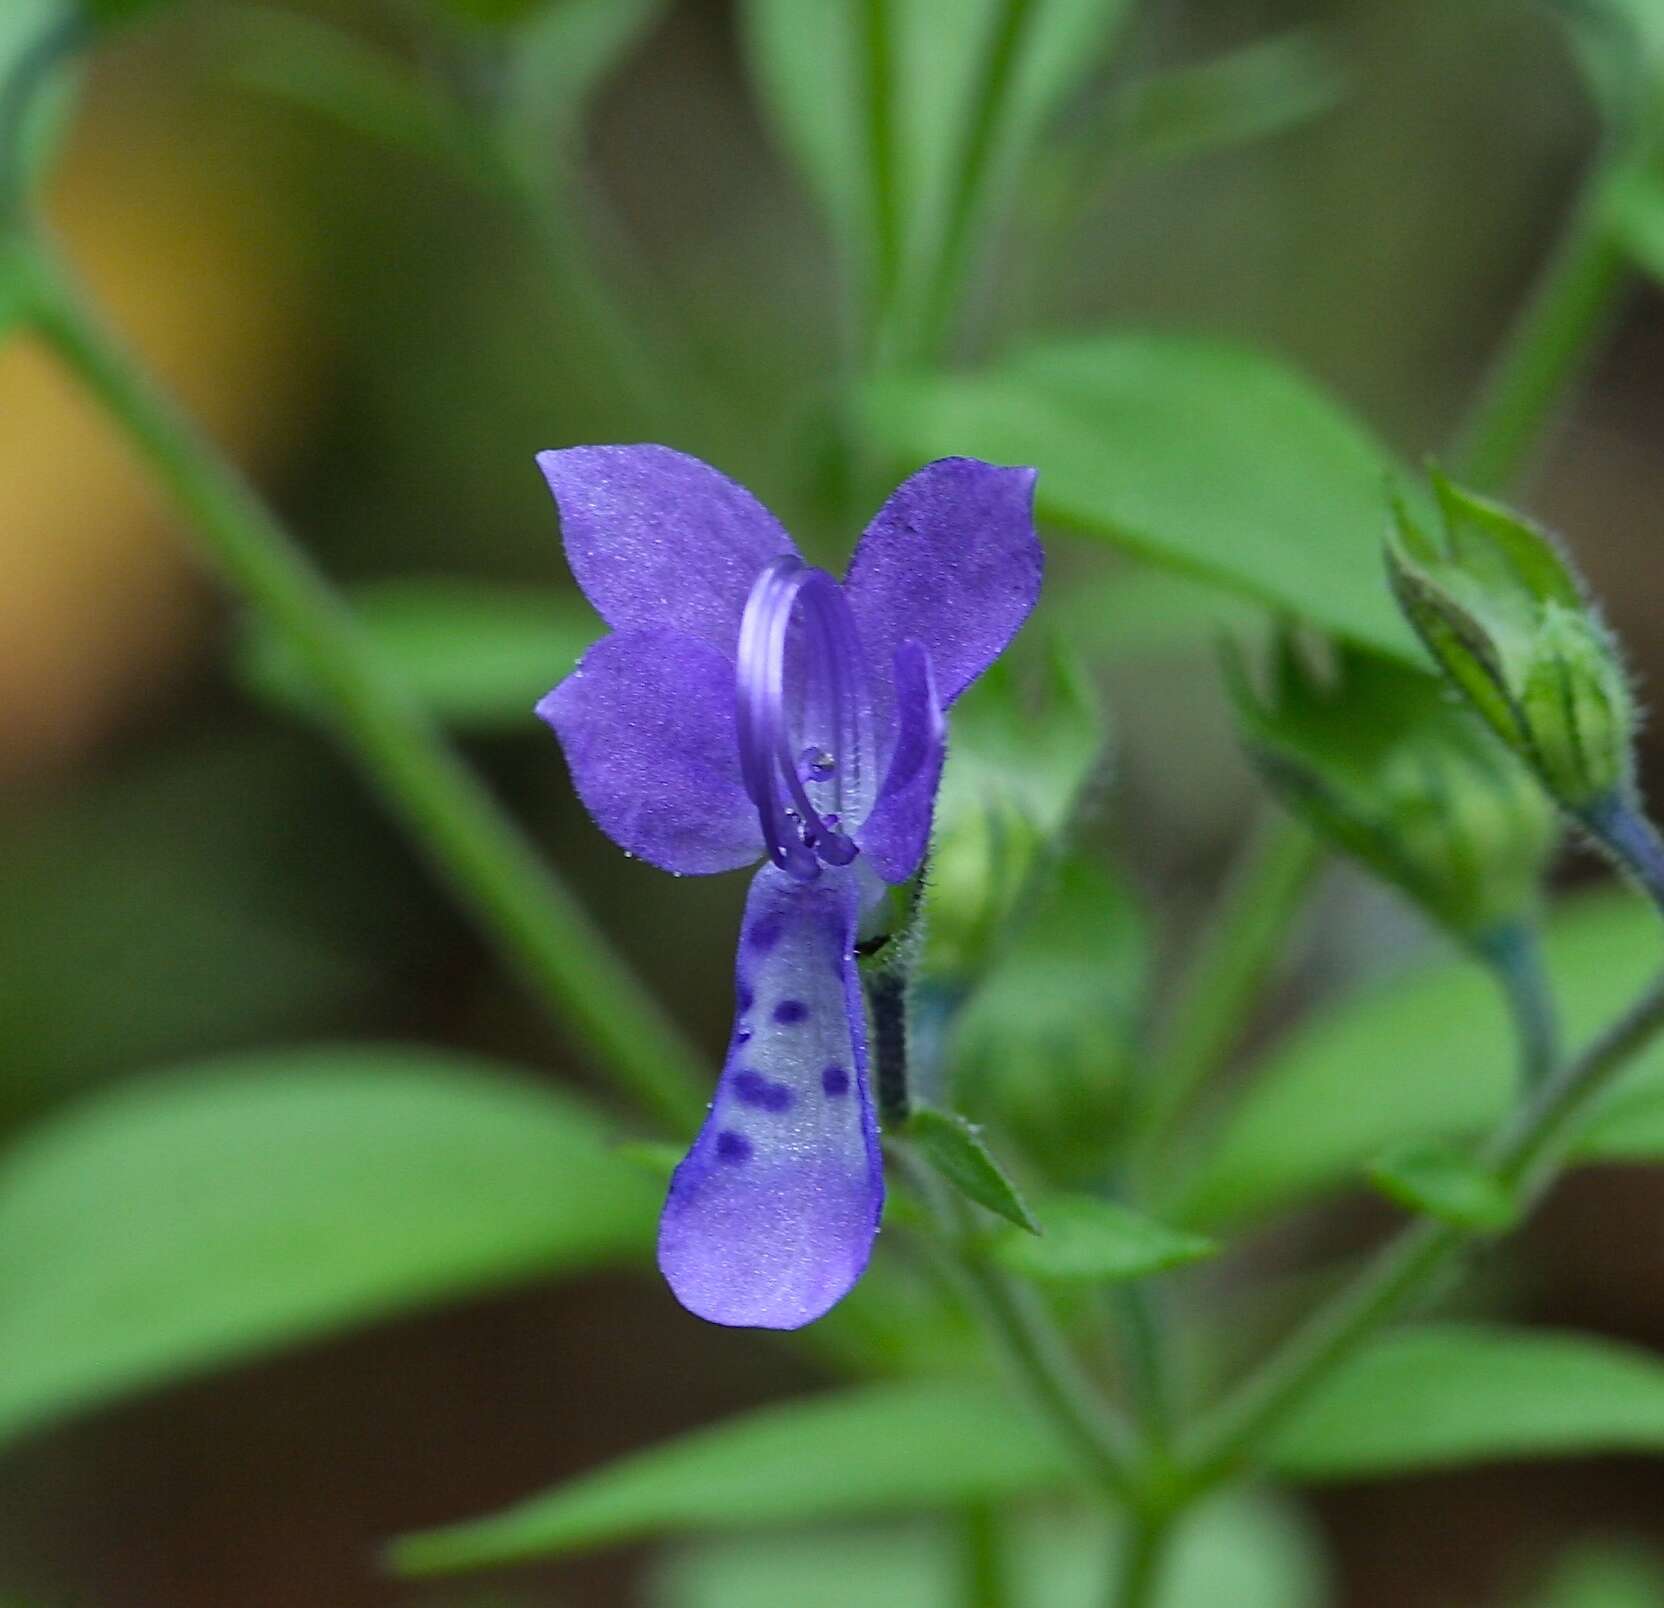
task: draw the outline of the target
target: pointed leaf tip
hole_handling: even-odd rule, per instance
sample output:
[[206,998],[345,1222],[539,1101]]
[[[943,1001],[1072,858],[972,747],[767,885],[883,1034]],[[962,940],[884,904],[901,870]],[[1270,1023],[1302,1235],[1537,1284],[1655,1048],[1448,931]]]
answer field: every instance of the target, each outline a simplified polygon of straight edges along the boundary
[[1018,1190],[991,1153],[976,1126],[957,1113],[922,1106],[914,1111],[906,1126],[906,1134],[933,1168],[967,1197],[1034,1236],[1044,1232]]

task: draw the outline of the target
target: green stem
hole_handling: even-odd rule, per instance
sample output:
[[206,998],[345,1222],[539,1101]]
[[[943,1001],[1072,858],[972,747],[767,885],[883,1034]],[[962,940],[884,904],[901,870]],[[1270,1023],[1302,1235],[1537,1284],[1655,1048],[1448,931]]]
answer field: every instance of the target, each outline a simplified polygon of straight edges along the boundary
[[965,1510],[961,1528],[963,1575],[962,1599],[968,1608],[1010,1608],[1013,1598],[1011,1575],[1000,1514],[993,1506],[978,1502]]
[[975,100],[976,113],[967,134],[964,152],[956,170],[956,183],[949,207],[949,216],[917,346],[918,355],[936,358],[950,339],[972,261],[977,229],[987,206],[999,136],[1008,118],[1024,33],[1034,10],[1032,0],[1004,0],[990,39]]
[[1657,828],[1633,799],[1618,795],[1589,808],[1583,815],[1583,823],[1599,845],[1607,851],[1621,870],[1631,877],[1664,914],[1664,842]]
[[962,1259],[966,1278],[990,1330],[998,1337],[1008,1358],[1037,1407],[1051,1420],[1100,1484],[1119,1498],[1127,1499],[1133,1491],[1134,1446],[1125,1426],[1084,1373],[1059,1332],[1044,1312],[1034,1292],[1017,1284],[983,1257],[973,1252]]
[[1154,1281],[1140,1279],[1117,1285],[1109,1295],[1122,1342],[1128,1376],[1128,1388],[1146,1450],[1153,1457],[1165,1457],[1170,1447],[1173,1423],[1173,1390],[1160,1293]]
[[1152,1056],[1132,1122],[1132,1144],[1136,1159],[1147,1167],[1174,1131],[1198,1092],[1230,1052],[1325,856],[1315,836],[1291,819],[1280,814],[1270,817],[1245,846],[1176,995],[1169,1017],[1169,1031]]
[[1600,335],[1609,326],[1628,276],[1625,256],[1608,223],[1608,194],[1620,165],[1604,159],[1588,184],[1522,315],[1518,318],[1481,390],[1452,455],[1453,477],[1480,490],[1497,490],[1512,480],[1541,434],[1558,398],[1587,365]]
[[[1230,1476],[1383,1324],[1400,1314],[1470,1240],[1468,1230],[1424,1219],[1401,1232],[1355,1281],[1305,1323],[1204,1422],[1185,1461],[1187,1487],[1196,1492]],[[1651,989],[1591,1047],[1538,1087],[1520,1110],[1503,1124],[1484,1151],[1485,1164],[1527,1204],[1547,1182],[1575,1129],[1626,1063],[1664,1028],[1664,982]]]
[[889,0],[864,0],[863,11],[866,81],[868,158],[875,257],[871,265],[872,287],[868,317],[868,367],[878,368],[886,358],[902,273],[902,226],[895,113],[895,84]]
[[1476,946],[1480,958],[1490,969],[1504,995],[1520,1050],[1521,1089],[1528,1090],[1542,1085],[1560,1061],[1560,1037],[1552,986],[1546,971],[1540,938],[1534,925],[1520,920],[1487,935]]
[[1121,1540],[1111,1608],[1150,1608],[1158,1599],[1158,1591],[1173,1524],[1172,1515],[1164,1513],[1146,1514],[1136,1513],[1130,1516]]
[[[1624,266],[1604,222],[1608,186],[1622,166],[1609,155],[1596,169],[1535,295],[1517,321],[1492,375],[1472,411],[1454,459],[1460,477],[1479,487],[1499,487],[1513,476],[1552,412],[1559,391],[1582,369],[1626,282]],[[1468,1240],[1457,1227],[1425,1221],[1409,1226],[1351,1283],[1303,1325],[1201,1425],[1184,1465],[1199,1488],[1217,1482],[1250,1457],[1272,1431],[1384,1324],[1420,1295]],[[1527,1088],[1525,1101],[1494,1138],[1484,1157],[1500,1178],[1527,1199],[1542,1185],[1569,1130],[1626,1060],[1664,1025],[1663,985],[1644,997],[1585,1054]],[[1542,1002],[1525,999],[1523,974],[1506,979],[1521,1039],[1522,1066],[1534,1067],[1547,1029],[1534,1018]]]
[[971,1302],[1001,1346],[1011,1368],[1039,1411],[1053,1424],[1095,1480],[1118,1499],[1129,1499],[1135,1491],[1136,1448],[1125,1423],[1081,1368],[1056,1324],[1032,1290],[1011,1279],[973,1245],[976,1223],[968,1202],[944,1185],[926,1162],[903,1141],[892,1148],[921,1200],[928,1205],[940,1235],[925,1237],[926,1249]]
[[703,1113],[696,1058],[572,895],[393,677],[337,596],[257,495],[91,312],[62,269],[38,247],[23,246],[31,277],[26,293],[33,327],[111,417],[183,511],[204,552],[237,592],[291,643],[312,676],[352,756],[481,925],[630,1093],[669,1124],[685,1129]]

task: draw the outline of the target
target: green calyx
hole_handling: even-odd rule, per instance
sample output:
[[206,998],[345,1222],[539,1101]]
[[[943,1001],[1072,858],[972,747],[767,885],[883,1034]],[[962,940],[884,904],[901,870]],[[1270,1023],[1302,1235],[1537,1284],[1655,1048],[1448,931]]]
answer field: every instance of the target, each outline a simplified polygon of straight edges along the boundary
[[1634,710],[1623,668],[1613,641],[1586,598],[1575,570],[1549,535],[1502,506],[1462,490],[1434,472],[1433,485],[1442,524],[1441,541],[1420,528],[1402,503],[1394,503],[1394,527],[1386,543],[1389,575],[1400,606],[1444,674],[1498,737],[1530,766],[1551,797],[1572,813],[1631,785]]
[[1329,665],[1320,667],[1286,634],[1277,645],[1268,690],[1262,693],[1240,658],[1231,662],[1230,683],[1249,753],[1284,803],[1329,841],[1399,888],[1451,933],[1466,942],[1529,911],[1559,832],[1553,810],[1525,770],[1476,722],[1446,698],[1435,678],[1357,650],[1336,650]]

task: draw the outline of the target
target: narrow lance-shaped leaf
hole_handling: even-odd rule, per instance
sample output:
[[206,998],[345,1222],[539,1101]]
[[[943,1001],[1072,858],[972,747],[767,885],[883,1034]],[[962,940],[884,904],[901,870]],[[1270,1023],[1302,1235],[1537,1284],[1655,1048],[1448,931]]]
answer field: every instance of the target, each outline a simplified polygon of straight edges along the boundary
[[138,1081],[86,1100],[32,1130],[0,1163],[0,1441],[73,1410],[397,1310],[530,1277],[646,1254],[658,1191],[634,1169],[608,1154],[601,1124],[575,1100],[478,1062],[414,1048],[352,1047],[250,1055]]
[[922,1105],[913,1112],[906,1126],[906,1135],[932,1167],[966,1197],[1032,1234],[1041,1231],[1018,1189],[997,1162],[977,1127],[956,1113]]
[[[632,1455],[492,1516],[399,1540],[391,1550],[394,1566],[406,1574],[437,1574],[547,1557],[657,1534],[806,1524],[998,1503],[1088,1486],[1091,1477],[1048,1425],[988,1380],[920,1380],[852,1388],[762,1408]],[[1664,1363],[1637,1349],[1583,1336],[1437,1324],[1392,1333],[1346,1367],[1268,1449],[1272,1469],[1295,1479],[1332,1479],[1490,1460],[1664,1448]]]
[[1039,1281],[1063,1284],[1105,1284],[1135,1280],[1202,1260],[1216,1253],[1218,1247],[1199,1235],[1178,1231],[1113,1202],[1082,1194],[1066,1194],[1041,1198],[1033,1209],[1041,1230],[1039,1236],[1014,1229],[999,1232],[991,1252],[1008,1270]]

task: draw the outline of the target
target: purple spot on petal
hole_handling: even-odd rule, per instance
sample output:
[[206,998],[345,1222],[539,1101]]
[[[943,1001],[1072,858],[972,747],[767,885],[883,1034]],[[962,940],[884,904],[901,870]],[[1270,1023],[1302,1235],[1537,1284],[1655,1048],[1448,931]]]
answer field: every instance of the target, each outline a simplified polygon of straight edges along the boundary
[[829,1097],[841,1097],[847,1093],[850,1085],[849,1073],[839,1065],[828,1065],[822,1072],[821,1081],[824,1092]]
[[783,925],[778,919],[763,919],[752,924],[747,935],[747,941],[751,949],[759,953],[766,953],[775,947],[783,935]]
[[754,996],[752,991],[748,986],[740,985],[737,994],[737,1009],[739,1014],[743,1015],[751,1009],[754,1002]]
[[779,1001],[772,1013],[774,1021],[783,1025],[793,1025],[806,1020],[810,1014],[808,1005],[800,1000],[790,998]]
[[752,1153],[752,1145],[743,1135],[733,1130],[723,1130],[717,1135],[716,1152],[721,1161],[739,1165],[749,1159]]
[[793,1092],[786,1084],[773,1081],[748,1068],[735,1073],[731,1084],[734,1094],[742,1103],[776,1113],[788,1110],[793,1103]]

